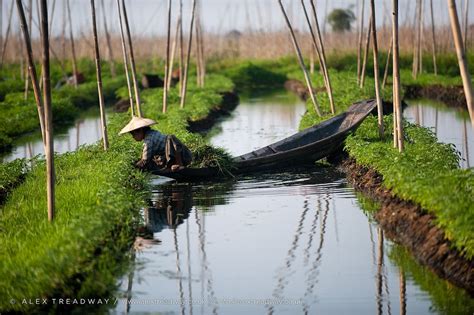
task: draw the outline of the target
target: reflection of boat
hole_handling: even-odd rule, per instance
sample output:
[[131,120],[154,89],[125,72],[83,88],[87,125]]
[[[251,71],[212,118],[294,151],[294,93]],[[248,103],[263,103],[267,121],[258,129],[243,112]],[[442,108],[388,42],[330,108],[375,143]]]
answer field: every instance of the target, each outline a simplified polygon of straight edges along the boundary
[[[306,129],[294,135],[270,145],[243,155],[233,158],[235,168],[231,173],[240,174],[275,169],[297,164],[305,163],[310,163],[333,154],[342,148],[343,143],[346,137],[357,128],[376,106],[375,100],[368,100],[353,104],[347,111],[321,123],[312,127]],[[156,170],[151,171],[155,174],[169,177],[177,179],[202,179],[224,174],[217,168],[186,168],[176,172]]]

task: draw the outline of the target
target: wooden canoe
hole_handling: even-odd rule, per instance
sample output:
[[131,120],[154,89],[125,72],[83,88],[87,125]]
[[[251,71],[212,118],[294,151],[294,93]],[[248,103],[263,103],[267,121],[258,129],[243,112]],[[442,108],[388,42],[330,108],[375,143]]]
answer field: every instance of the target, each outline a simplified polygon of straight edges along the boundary
[[[234,174],[242,174],[261,171],[277,169],[299,164],[310,163],[333,154],[342,148],[345,139],[350,133],[355,131],[367,116],[376,108],[376,104],[375,100],[367,100],[352,104],[347,111],[323,122],[317,125],[313,126],[275,143],[243,155],[234,158],[233,162],[235,167],[231,172]],[[154,174],[169,177],[179,180],[194,180],[205,179],[220,175],[225,176],[218,168],[186,168],[176,172],[156,170],[151,171]]]

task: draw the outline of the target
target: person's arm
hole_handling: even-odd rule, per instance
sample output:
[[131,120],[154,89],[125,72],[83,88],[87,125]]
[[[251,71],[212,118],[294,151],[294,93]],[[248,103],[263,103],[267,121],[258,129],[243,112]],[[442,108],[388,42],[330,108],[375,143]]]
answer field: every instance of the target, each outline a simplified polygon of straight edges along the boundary
[[142,168],[152,159],[152,153],[149,142],[147,139],[144,139],[142,155],[141,158],[136,164],[137,167]]

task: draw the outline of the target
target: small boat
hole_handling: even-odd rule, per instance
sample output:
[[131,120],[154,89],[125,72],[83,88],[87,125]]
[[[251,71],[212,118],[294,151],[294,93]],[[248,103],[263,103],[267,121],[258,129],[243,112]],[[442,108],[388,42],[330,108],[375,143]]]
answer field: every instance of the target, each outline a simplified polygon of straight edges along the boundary
[[[233,174],[244,174],[254,172],[273,170],[299,164],[312,163],[318,160],[331,155],[341,150],[345,140],[348,135],[356,130],[363,121],[376,107],[376,100],[366,100],[355,103],[349,107],[347,111],[323,122],[306,129],[280,141],[243,155],[233,158],[234,168],[231,172]],[[206,179],[218,176],[227,176],[221,170],[215,167],[209,167],[207,168],[185,168],[176,172],[159,170],[153,170],[152,173],[156,175],[160,175],[180,180],[193,180]]]

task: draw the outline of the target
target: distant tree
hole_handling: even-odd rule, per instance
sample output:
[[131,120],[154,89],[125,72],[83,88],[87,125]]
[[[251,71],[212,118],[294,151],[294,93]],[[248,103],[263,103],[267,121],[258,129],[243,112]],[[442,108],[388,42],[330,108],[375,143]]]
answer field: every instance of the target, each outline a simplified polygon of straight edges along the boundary
[[335,9],[329,14],[327,18],[328,22],[331,26],[333,31],[337,32],[341,32],[350,31],[351,29],[351,24],[356,18],[352,10],[352,7],[350,7],[346,9],[341,9],[339,8]]

